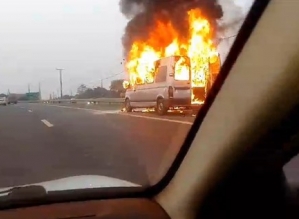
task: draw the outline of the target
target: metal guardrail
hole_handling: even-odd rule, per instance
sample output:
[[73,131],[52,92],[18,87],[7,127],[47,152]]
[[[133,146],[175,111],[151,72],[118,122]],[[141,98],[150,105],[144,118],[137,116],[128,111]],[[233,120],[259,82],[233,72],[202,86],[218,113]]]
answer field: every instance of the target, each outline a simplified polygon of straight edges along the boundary
[[113,104],[119,104],[124,103],[125,98],[91,98],[89,99],[64,99],[46,100],[36,100],[20,101],[17,102],[21,103],[72,103],[74,104],[79,103],[77,104],[84,103],[94,103],[94,104],[98,103]]
[[89,99],[75,99],[69,100],[71,99],[66,99],[48,100],[42,100],[38,102],[58,103],[89,103],[87,102],[94,103],[100,103],[115,104],[119,104],[124,103],[124,98],[93,98]]
[[25,100],[19,100],[16,102],[21,103],[38,103],[42,101],[39,100],[27,100],[29,101]]

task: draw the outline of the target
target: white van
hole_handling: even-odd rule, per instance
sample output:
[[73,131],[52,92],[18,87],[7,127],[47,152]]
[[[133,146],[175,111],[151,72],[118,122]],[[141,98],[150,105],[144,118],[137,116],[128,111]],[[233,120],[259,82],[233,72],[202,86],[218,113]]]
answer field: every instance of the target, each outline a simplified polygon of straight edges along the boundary
[[158,114],[165,114],[170,107],[181,106],[191,106],[191,100],[190,79],[191,75],[190,68],[190,61],[188,57],[178,56],[172,56],[165,58],[161,59],[155,62],[155,68],[152,73],[148,74],[147,80],[137,79],[136,84],[134,85],[129,85],[125,97],[125,108],[127,112],[131,112],[135,108],[155,108]]
[[125,108],[127,112],[131,112],[135,108],[155,108],[156,112],[161,115],[165,114],[169,109],[177,107],[192,108],[199,108],[204,101],[206,97],[207,90],[209,86],[203,85],[195,87],[196,86],[191,86],[191,80],[193,84],[191,76],[191,69],[189,57],[183,56],[172,56],[170,57],[163,58],[155,62],[155,67],[152,72],[148,74],[146,80],[142,80],[141,78],[137,79],[135,84],[128,84],[123,86],[126,88],[125,101]]

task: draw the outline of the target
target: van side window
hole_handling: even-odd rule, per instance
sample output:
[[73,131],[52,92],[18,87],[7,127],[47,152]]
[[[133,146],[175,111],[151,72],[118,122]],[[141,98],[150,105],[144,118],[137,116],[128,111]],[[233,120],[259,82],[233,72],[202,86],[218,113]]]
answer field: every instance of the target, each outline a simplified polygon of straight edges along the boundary
[[146,75],[146,79],[145,80],[147,84],[150,84],[154,82],[154,80],[157,69],[155,70],[153,69],[152,71],[147,73]]
[[151,68],[146,75],[146,79],[145,80],[147,84],[149,84],[154,83],[155,79],[155,77],[157,74],[159,70],[160,62],[160,60],[156,60],[158,61],[155,61],[154,66],[152,66],[152,70]]
[[167,66],[160,66],[158,70],[156,75],[155,76],[155,82],[157,83],[161,82],[165,82],[167,77]]

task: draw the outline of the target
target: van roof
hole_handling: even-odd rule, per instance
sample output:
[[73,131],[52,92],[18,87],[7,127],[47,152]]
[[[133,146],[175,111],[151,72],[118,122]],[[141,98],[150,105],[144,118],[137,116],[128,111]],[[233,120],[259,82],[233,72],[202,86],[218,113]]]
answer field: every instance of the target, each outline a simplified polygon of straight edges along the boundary
[[176,57],[186,57],[190,59],[190,57],[189,56],[177,55],[173,55],[171,56],[163,57],[155,61],[155,62],[162,61]]
[[157,60],[172,58],[173,57],[186,57],[190,58],[188,56],[180,55],[173,55],[169,56],[163,57]]

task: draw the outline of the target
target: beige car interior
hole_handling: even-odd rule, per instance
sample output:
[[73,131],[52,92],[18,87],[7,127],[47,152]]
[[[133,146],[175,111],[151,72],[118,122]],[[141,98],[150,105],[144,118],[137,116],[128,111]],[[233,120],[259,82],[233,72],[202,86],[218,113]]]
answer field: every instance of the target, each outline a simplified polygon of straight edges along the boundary
[[[51,218],[160,218],[183,219],[206,218],[269,218],[282,214],[283,218],[288,218],[283,212],[291,207],[285,205],[284,197],[276,195],[275,191],[280,191],[280,182],[276,183],[282,167],[291,157],[284,154],[287,147],[293,157],[295,154],[291,147],[299,129],[291,133],[288,129],[283,139],[278,137],[283,124],[293,124],[299,116],[295,110],[299,102],[299,33],[299,1],[279,0],[271,0],[268,4],[245,45],[237,58],[223,84],[203,120],[192,143],[179,168],[165,188],[155,194],[125,196],[102,199],[92,198],[95,200],[76,202],[66,202],[48,205],[31,206],[0,211],[0,218],[40,218],[44,219]],[[295,209],[290,210],[289,214],[295,214],[299,209],[299,201],[292,205]]]
[[170,183],[156,198],[157,202],[164,208],[171,218],[194,218],[198,207],[207,193],[227,172],[246,151],[255,146],[255,142],[270,128],[284,117],[287,112],[299,102],[299,26],[298,21],[299,1],[285,1],[275,0],[270,2],[252,34],[235,63],[204,120],[181,166]]

